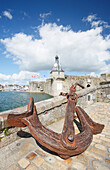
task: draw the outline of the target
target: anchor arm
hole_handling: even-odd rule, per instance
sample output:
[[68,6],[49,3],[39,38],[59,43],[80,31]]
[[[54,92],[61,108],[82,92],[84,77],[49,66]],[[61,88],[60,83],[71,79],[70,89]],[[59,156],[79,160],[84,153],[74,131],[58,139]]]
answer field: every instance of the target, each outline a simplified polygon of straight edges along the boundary
[[22,123],[21,119],[25,117],[27,117],[31,115],[32,115],[33,112],[34,100],[35,99],[31,98],[29,100],[27,111],[19,114],[10,113],[8,116],[8,117],[7,121],[10,126],[20,127],[24,127],[27,126],[23,123]]
[[91,128],[93,132],[93,134],[96,134],[101,133],[104,127],[104,125],[102,124],[97,123],[93,121],[85,111],[80,107],[77,108],[81,108],[80,109],[82,112],[87,122]]

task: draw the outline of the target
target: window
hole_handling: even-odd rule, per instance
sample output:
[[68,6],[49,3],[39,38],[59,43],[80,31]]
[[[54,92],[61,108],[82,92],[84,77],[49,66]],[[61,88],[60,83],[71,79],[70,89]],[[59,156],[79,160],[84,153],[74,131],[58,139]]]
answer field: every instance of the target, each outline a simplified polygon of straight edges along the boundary
[[88,95],[88,101],[90,101],[91,97],[92,96]]
[[58,72],[58,75],[60,75],[60,72]]
[[90,87],[90,84],[88,84],[87,87]]

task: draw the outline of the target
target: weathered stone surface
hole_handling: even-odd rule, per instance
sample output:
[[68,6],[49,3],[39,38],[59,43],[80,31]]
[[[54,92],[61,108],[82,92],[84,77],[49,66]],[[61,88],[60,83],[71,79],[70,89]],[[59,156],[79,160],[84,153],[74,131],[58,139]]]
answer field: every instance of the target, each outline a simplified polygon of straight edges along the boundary
[[93,137],[93,142],[96,143],[101,143],[101,140],[96,138],[95,140]]
[[19,164],[21,168],[26,168],[30,163],[27,159],[23,158],[22,159],[18,161],[18,165]]
[[[108,142],[110,142],[110,139],[106,138],[101,136],[100,138],[105,141]],[[109,129],[108,128],[108,130],[109,130]]]
[[102,143],[105,147],[106,146],[110,147],[110,142],[103,141]]
[[83,164],[82,163],[73,161],[71,166],[73,167],[71,168],[76,168],[78,170],[86,170],[86,166]]
[[36,149],[35,152],[41,156],[44,157],[47,155],[42,151],[38,149]]
[[38,167],[42,166],[41,165],[44,161],[44,159],[43,158],[39,156],[40,157],[35,158],[32,162]]
[[1,169],[5,169],[9,167],[22,158],[25,153],[25,155],[37,146],[34,146],[34,141],[35,143],[34,139],[30,138],[28,140],[28,137],[26,141],[26,139],[20,139],[12,143],[7,146],[0,149],[0,167]]
[[101,163],[97,161],[93,161],[93,168],[96,170],[109,170],[109,168]]
[[31,152],[25,157],[30,160],[32,160],[35,156],[36,158],[37,154],[33,152]]
[[43,164],[41,166],[42,169],[45,170],[54,170],[55,168],[53,166],[46,162],[43,162]]
[[11,165],[8,169],[7,167],[7,170],[20,170],[20,168],[15,164]]
[[87,155],[95,159],[97,159],[101,161],[103,161],[102,157],[99,156],[91,152],[87,151],[85,151],[85,155]]
[[31,164],[25,169],[28,170],[37,170],[38,169],[35,165]]
[[106,151],[107,150],[105,146],[100,144],[95,144],[95,147],[101,150]]
[[67,168],[67,170],[76,170],[76,168],[72,168],[71,167]]
[[0,130],[4,128],[4,121],[3,116],[0,116]]
[[91,147],[90,151],[91,151],[102,156],[105,156],[105,152],[94,147]]
[[63,128],[64,120],[64,118],[60,120],[55,123],[52,124],[48,126],[48,128],[58,133],[61,133]]
[[105,159],[105,162],[110,164],[110,159]]
[[83,154],[78,155],[77,157],[73,158],[73,161],[75,159],[79,162],[81,162],[87,165],[89,165],[89,160],[87,156],[83,153]]
[[64,161],[64,163],[68,165],[71,165],[72,161],[72,158],[70,158]]
[[50,155],[48,155],[45,159],[46,161],[52,164],[55,163],[56,159]]
[[68,168],[60,162],[57,161],[53,164],[54,168],[58,168],[56,169],[60,170],[63,169],[61,170],[66,170]]

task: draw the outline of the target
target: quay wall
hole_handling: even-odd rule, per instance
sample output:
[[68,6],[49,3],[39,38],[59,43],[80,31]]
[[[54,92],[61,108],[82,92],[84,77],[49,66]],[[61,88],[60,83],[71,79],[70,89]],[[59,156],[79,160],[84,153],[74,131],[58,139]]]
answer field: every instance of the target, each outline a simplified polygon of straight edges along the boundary
[[[85,87],[94,87],[98,85],[99,85],[99,84],[103,79],[97,77],[87,76],[80,76],[64,75],[57,75],[57,72],[54,73],[56,73],[55,75],[51,75],[51,78],[47,79],[45,80],[47,81],[30,81],[29,84],[29,92],[43,92],[48,94],[54,96],[54,97],[59,95],[61,93],[59,92],[63,92],[67,93],[69,90],[70,86],[76,83],[76,82],[84,86]],[[81,90],[81,88],[77,86],[77,90]]]
[[[42,124],[46,126],[53,123],[54,122],[59,120],[64,117],[66,111],[67,101],[66,97],[62,96],[58,96],[44,101],[42,101],[35,103],[37,111],[37,113]],[[89,105],[95,102],[110,102],[110,84],[101,85],[94,87],[86,88],[81,90],[77,92],[78,96],[78,101],[77,105],[81,106],[83,109],[87,107]],[[0,135],[0,147],[6,146],[7,145],[13,141],[14,141],[20,138],[18,134],[19,134],[19,131],[23,131],[24,129],[26,132],[30,132],[29,131],[27,127],[23,128],[13,128],[8,125],[7,120],[8,114],[13,113],[17,114],[25,112],[27,110],[27,106],[23,107],[22,107],[0,113],[0,131],[1,131],[6,128],[9,130],[7,131],[11,134],[9,136],[5,136],[2,132]]]

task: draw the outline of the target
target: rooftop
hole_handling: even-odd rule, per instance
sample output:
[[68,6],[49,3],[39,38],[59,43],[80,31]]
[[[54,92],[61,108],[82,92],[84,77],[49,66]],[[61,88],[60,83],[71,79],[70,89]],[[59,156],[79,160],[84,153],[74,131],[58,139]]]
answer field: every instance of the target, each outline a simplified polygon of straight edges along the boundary
[[60,72],[64,72],[62,69],[61,64],[59,62],[59,57],[57,55],[55,58],[55,62],[51,71],[51,74],[53,72],[57,72],[55,71]]

